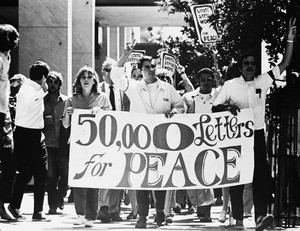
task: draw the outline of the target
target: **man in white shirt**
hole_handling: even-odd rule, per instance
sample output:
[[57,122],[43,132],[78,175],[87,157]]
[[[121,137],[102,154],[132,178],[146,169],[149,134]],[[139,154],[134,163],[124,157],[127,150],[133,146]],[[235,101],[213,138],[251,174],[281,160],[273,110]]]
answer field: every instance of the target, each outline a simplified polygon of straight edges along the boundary
[[[186,113],[211,113],[212,105],[218,94],[220,92],[214,88],[215,84],[220,85],[220,81],[221,79],[214,75],[214,73],[211,69],[207,68],[203,68],[198,72],[196,76],[198,80],[199,86],[196,90],[183,94],[183,99],[185,103],[186,109]],[[200,222],[211,222],[211,206],[214,201],[214,193],[213,189],[198,189],[196,190],[187,190],[187,193],[192,204],[197,206],[197,215],[199,218]]]
[[[255,131],[254,138],[254,165],[253,188],[253,199],[255,211],[256,230],[261,231],[269,227],[273,222],[274,219],[272,214],[267,215],[267,208],[270,191],[270,173],[266,159],[266,153],[264,129],[265,111],[265,107],[267,91],[271,86],[275,78],[278,78],[291,62],[293,47],[293,43],[296,33],[295,20],[290,19],[289,26],[286,49],[281,62],[270,71],[261,75],[255,76],[256,70],[256,62],[254,54],[247,53],[242,56],[239,63],[239,68],[241,68],[241,76],[225,82],[218,96],[214,102],[212,109],[214,112],[228,110],[236,115],[239,110],[245,108],[252,108],[254,115],[254,127]],[[233,218],[237,220],[237,226],[243,226],[243,187],[237,186],[231,187],[230,192],[233,216]]]
[[[139,81],[132,79],[125,78],[123,67],[124,64],[127,60],[133,48],[128,47],[128,48],[118,62],[116,67],[112,69],[111,77],[115,85],[126,93],[130,101],[130,112],[153,114],[165,114],[166,117],[169,118],[176,114],[184,112],[184,104],[182,98],[173,86],[168,83],[162,81],[156,77],[155,73],[156,69],[156,65],[151,56],[144,56],[139,62],[138,67],[142,70],[143,79]],[[147,224],[147,218],[149,211],[149,190],[137,190],[137,200],[139,219],[136,224],[135,228],[146,228]],[[165,190],[155,190],[156,204],[156,210],[157,214],[156,219],[158,225],[162,226],[165,219],[164,209],[165,197]]]
[[42,132],[44,125],[43,113],[44,111],[44,98],[47,93],[48,87],[46,83],[46,78],[49,72],[49,65],[41,61],[38,61],[31,65],[29,72],[30,79],[26,78],[23,78],[23,83],[17,95],[16,114],[15,122],[16,126],[16,129],[14,133],[14,153],[16,160],[16,168],[19,173],[17,176],[12,192],[12,197],[11,202],[8,208],[12,215],[17,219],[24,219],[19,209],[21,206],[22,198],[27,184],[33,176],[34,178],[34,212],[31,220],[39,221],[46,220],[46,217],[42,214],[47,176],[47,155],[44,136]]

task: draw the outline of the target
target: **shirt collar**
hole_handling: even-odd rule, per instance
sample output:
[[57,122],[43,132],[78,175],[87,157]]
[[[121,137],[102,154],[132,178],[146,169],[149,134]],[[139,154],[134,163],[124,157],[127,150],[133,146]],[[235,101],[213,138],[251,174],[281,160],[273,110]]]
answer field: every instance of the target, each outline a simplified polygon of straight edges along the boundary
[[[158,88],[159,91],[161,89],[164,90],[166,89],[166,84],[169,84],[157,78],[157,81],[155,83],[157,84]],[[141,84],[142,82],[142,88],[146,90],[147,88],[146,84],[147,86],[147,84],[144,80],[145,79],[140,80]]]
[[254,85],[256,78],[252,79],[254,80],[250,82],[252,83],[250,83],[246,81],[245,80],[242,75],[241,75],[239,79],[240,79],[241,83],[245,85],[250,86]]
[[[192,97],[195,97],[200,95],[200,87],[199,87],[194,91],[192,93]],[[207,95],[210,95],[212,97],[214,94],[216,90],[214,89],[216,88],[212,88],[212,91]]]
[[42,88],[41,85],[34,81],[30,79],[27,79],[30,81],[25,81],[36,90],[40,90]]
[[[59,93],[58,100],[59,101],[63,101],[63,97],[61,93]],[[49,97],[49,93],[44,97],[45,101],[47,101]]]

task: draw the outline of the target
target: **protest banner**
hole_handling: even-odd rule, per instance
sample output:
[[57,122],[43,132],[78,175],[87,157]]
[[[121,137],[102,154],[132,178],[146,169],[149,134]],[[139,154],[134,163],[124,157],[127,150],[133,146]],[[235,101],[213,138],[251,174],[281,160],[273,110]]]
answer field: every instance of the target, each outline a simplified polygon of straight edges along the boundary
[[228,112],[201,114],[177,114],[168,119],[162,114],[146,114],[126,112],[102,111],[95,116],[91,114],[91,110],[82,110],[76,109],[72,115],[69,172],[69,185],[73,187],[83,187],[121,189],[154,189],[158,190],[175,189],[187,189],[225,187],[252,182],[254,162],[254,156],[253,152],[254,142],[253,114],[251,109],[243,109],[236,117]]
[[199,5],[194,5],[190,7],[192,13],[199,42],[201,44],[213,43],[217,41],[218,37],[216,28],[209,23],[208,21],[209,17],[213,14],[213,5],[211,4],[203,4]]
[[172,77],[175,74],[176,70],[176,57],[174,55],[167,53],[163,52],[161,55],[161,67],[168,70],[171,74],[172,72]]

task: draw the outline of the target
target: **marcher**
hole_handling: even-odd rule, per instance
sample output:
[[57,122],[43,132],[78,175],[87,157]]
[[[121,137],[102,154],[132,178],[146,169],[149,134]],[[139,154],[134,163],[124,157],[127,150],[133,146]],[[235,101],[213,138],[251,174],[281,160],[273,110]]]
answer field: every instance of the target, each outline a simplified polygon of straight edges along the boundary
[[32,220],[39,221],[46,220],[43,210],[44,197],[45,193],[47,177],[47,154],[44,136],[42,132],[44,125],[43,113],[44,109],[44,98],[47,93],[48,87],[46,82],[46,78],[49,72],[49,66],[46,62],[38,61],[30,66],[29,75],[30,79],[26,78],[23,78],[23,82],[17,95],[16,112],[16,116],[15,120],[16,128],[14,134],[14,155],[16,162],[16,167],[18,172],[13,188],[11,201],[8,207],[9,211],[16,219],[20,219],[24,218],[19,210],[21,206],[24,191],[28,183],[33,175],[34,181],[34,212],[32,216]]
[[0,217],[5,220],[9,221],[13,219],[6,211],[4,204],[10,202],[13,183],[15,176],[16,171],[13,159],[13,136],[12,124],[9,107],[9,101],[10,89],[9,76],[8,74],[10,66],[11,59],[10,55],[10,51],[15,48],[18,44],[19,38],[19,34],[16,29],[16,28],[11,25],[7,24],[0,24],[0,160],[2,169],[0,179]]
[[[291,61],[293,48],[293,44],[296,33],[295,20],[290,19],[286,48],[281,62],[270,71],[261,75],[255,76],[256,72],[256,60],[254,55],[250,53],[247,53],[242,56],[239,63],[239,67],[241,68],[241,77],[226,81],[213,105],[213,110],[214,112],[227,110],[236,115],[240,109],[249,108],[253,108],[254,118],[254,127],[255,131],[254,138],[254,162],[253,191],[253,197],[255,213],[256,230],[260,231],[266,229],[273,223],[274,217],[270,214],[267,215],[267,208],[270,191],[270,173],[266,158],[266,151],[264,130],[265,110],[266,96],[267,92],[273,83],[274,79],[279,77],[282,72],[287,68]],[[236,226],[243,228],[243,185],[237,185],[239,186],[230,187],[230,193],[232,208],[233,218],[236,219]]]
[[46,81],[48,85],[48,94],[45,96],[44,101],[45,110],[44,113],[44,121],[45,125],[43,131],[45,138],[48,157],[47,191],[48,195],[49,214],[57,214],[57,208],[62,210],[64,207],[64,198],[66,195],[68,188],[68,173],[69,153],[64,151],[63,146],[68,144],[63,144],[61,140],[64,137],[60,137],[60,135],[64,129],[61,122],[66,101],[68,97],[60,93],[60,89],[63,82],[63,78],[61,74],[55,71],[50,71],[47,77]]
[[[110,73],[113,65],[115,65],[116,61],[112,59],[107,58],[102,65],[102,74],[104,81],[100,83],[100,91],[106,94],[109,99],[112,106],[112,110],[117,111],[129,111],[130,102],[126,94],[122,91],[114,86],[114,84],[110,77]],[[98,214],[98,218],[104,223],[108,223],[112,220],[113,221],[122,221],[120,214],[120,208],[121,196],[123,192],[122,190],[114,189],[99,189],[99,199],[98,203],[100,208]]]
[[[199,85],[197,89],[191,92],[186,93],[183,95],[183,99],[187,108],[185,113],[211,113],[212,104],[216,98],[219,92],[215,87],[219,87],[221,83],[220,82],[221,79],[219,75],[214,75],[214,73],[211,69],[207,68],[203,68],[196,75]],[[214,201],[214,193],[213,189],[197,189],[195,190],[187,190],[187,193],[193,205],[197,206],[197,215],[199,218],[200,222],[211,222],[211,206]]]
[[[65,110],[63,116],[62,122],[65,128],[69,127],[71,123],[71,116],[75,109],[91,109],[91,114],[95,114],[102,110],[111,110],[111,105],[108,98],[107,98],[106,94],[99,92],[98,76],[94,69],[88,66],[83,66],[79,71],[76,77],[74,84],[74,91],[73,96],[68,99],[65,106]],[[74,201],[76,213],[78,216],[73,225],[85,225],[85,227],[93,227],[93,221],[95,221],[97,217],[98,205],[98,195],[99,189],[95,188],[85,188],[73,187],[74,197]]]
[[[136,190],[129,190],[131,189],[125,191],[124,205],[127,199],[131,205],[131,212],[127,215],[126,219],[128,220],[137,219],[138,215],[137,214],[137,203],[136,194]],[[132,66],[131,77],[132,78],[138,81],[141,80],[142,80],[143,77],[141,71],[137,66],[137,64]]]
[[[131,52],[133,47],[128,46],[128,48],[118,62],[116,67],[112,69],[111,77],[115,85],[126,93],[130,100],[130,112],[134,112],[152,114],[165,114],[167,118],[179,113],[183,113],[184,109],[183,100],[173,86],[158,79],[155,74],[156,65],[151,56],[144,56],[139,62],[139,67],[142,71],[143,79],[139,81],[127,78],[124,74],[123,67]],[[149,190],[137,190],[137,198],[139,219],[136,224],[135,228],[146,228],[147,224],[147,218],[149,210]],[[157,225],[162,226],[165,219],[164,211],[165,193],[166,191],[160,190],[155,192],[157,217]]]

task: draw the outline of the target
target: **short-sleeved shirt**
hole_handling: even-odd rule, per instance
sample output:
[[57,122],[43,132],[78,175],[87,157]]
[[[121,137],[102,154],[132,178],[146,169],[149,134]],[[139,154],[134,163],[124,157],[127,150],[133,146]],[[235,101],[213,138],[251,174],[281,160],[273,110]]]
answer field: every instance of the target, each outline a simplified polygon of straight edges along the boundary
[[[249,108],[253,108],[254,118],[254,128],[257,130],[264,128],[265,114],[265,108],[266,96],[269,89],[272,85],[274,80],[267,72],[254,78],[254,80],[250,82],[246,82],[242,76],[230,80],[225,82],[218,96],[212,105],[216,106],[222,104],[235,105],[242,109]],[[280,76],[280,71],[278,66],[276,66],[271,70],[276,78]]]
[[211,93],[207,94],[201,94],[200,92],[200,88],[197,88],[197,89],[191,92],[186,93],[182,96],[184,101],[187,108],[186,113],[211,113],[212,111],[211,109],[214,101],[216,98],[219,92],[217,90],[213,89],[212,89]]
[[16,112],[15,124],[20,127],[34,129],[43,129],[44,125],[43,113],[44,111],[44,98],[47,93],[42,89],[41,85],[27,78],[25,78],[23,83],[17,95]]

